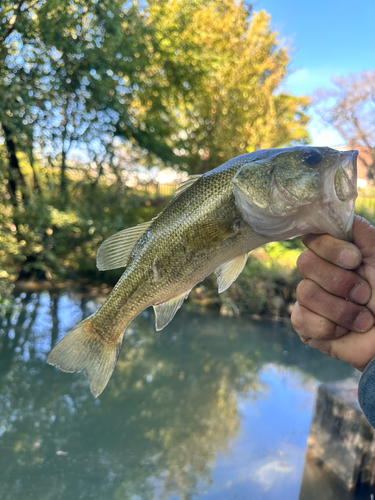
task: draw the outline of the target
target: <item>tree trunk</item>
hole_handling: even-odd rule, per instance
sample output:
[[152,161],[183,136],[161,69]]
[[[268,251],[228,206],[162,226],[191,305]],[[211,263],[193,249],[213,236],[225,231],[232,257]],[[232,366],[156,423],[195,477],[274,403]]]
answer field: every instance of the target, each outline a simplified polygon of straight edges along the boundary
[[66,159],[69,148],[66,148],[65,144],[67,135],[67,127],[68,121],[66,117],[66,107],[64,111],[64,116],[62,138],[62,156],[61,160],[60,183],[60,194],[64,204],[67,200],[67,188],[66,167]]
[[29,155],[29,161],[33,174],[33,186],[36,193],[40,196],[42,195],[39,181],[36,172],[35,165],[35,161],[33,151],[33,136],[32,134],[30,141],[29,148],[29,152],[28,157]]
[[92,190],[94,191],[98,183],[100,178],[103,174],[103,161],[100,161],[98,169],[98,171],[97,175],[95,179],[92,183],[91,186],[92,186]]
[[[26,183],[20,168],[17,156],[16,155],[16,147],[10,129],[6,125],[2,124],[2,127],[4,135],[7,152],[9,168],[8,185],[8,190],[13,204],[16,205],[16,191],[21,188],[26,188]],[[23,197],[25,197],[25,189],[22,190]]]
[[63,146],[62,155],[61,165],[60,182],[60,194],[61,196],[65,201],[67,193],[66,170],[66,153],[64,148]]

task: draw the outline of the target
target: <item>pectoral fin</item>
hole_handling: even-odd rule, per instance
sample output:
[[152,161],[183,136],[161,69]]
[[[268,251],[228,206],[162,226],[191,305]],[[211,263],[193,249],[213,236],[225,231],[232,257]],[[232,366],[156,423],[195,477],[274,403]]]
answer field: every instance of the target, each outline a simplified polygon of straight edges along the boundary
[[246,263],[249,254],[242,254],[232,260],[227,262],[220,266],[214,271],[217,276],[218,286],[218,292],[220,293],[224,291],[229,288],[231,284],[235,281],[243,269]]
[[148,228],[149,228],[153,221],[152,220],[138,225],[134,227],[123,230],[113,235],[104,241],[99,248],[97,254],[97,259],[96,261],[98,269],[102,271],[106,270],[115,269],[122,267],[126,267],[129,257],[135,245]]
[[217,244],[222,242],[240,233],[238,220],[233,218],[227,218],[229,219],[214,220],[200,223],[192,227],[187,231],[186,236],[187,240],[192,247],[200,250],[212,248]]
[[168,301],[154,306],[155,318],[155,322],[156,330],[159,331],[163,329],[173,318],[177,311],[182,305],[184,301],[188,296],[191,290],[190,290]]

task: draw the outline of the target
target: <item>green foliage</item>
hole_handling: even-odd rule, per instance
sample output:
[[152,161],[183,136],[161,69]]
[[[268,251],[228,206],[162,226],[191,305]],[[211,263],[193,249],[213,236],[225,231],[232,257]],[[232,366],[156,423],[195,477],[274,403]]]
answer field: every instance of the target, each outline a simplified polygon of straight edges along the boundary
[[363,217],[369,221],[373,225],[375,225],[375,188],[370,186],[364,190],[360,190],[358,199],[356,201],[355,210],[357,214]]
[[150,219],[161,211],[167,202],[147,192],[126,187],[140,171],[156,165],[169,165],[196,173],[215,167],[232,157],[253,149],[275,147],[308,140],[305,110],[308,103],[306,99],[281,93],[280,86],[287,74],[289,61],[288,48],[278,41],[278,34],[270,29],[270,17],[263,11],[255,14],[242,0],[180,0],[125,3],[119,0],[73,0],[69,2],[21,0],[17,3],[4,0],[0,6],[0,93],[0,279],[14,280],[19,276],[60,280],[77,273],[96,278],[95,255],[101,241],[117,231]]
[[[305,127],[309,118],[304,113],[309,102],[307,98],[287,95],[279,91],[279,87],[286,75],[289,58],[287,48],[277,40],[277,34],[270,29],[270,16],[263,11],[255,14],[241,2],[229,0],[209,1],[203,5],[196,2],[152,2],[151,12],[164,32],[170,33],[168,45],[173,52],[183,53],[188,45],[191,59],[202,71],[199,78],[192,83],[187,77],[185,84],[188,92],[184,100],[182,95],[171,95],[172,103],[176,109],[176,118],[181,130],[171,137],[175,140],[174,151],[191,173],[200,173],[211,169],[233,157],[253,150],[287,145],[295,141],[306,143],[309,138]],[[181,8],[185,16],[180,17]],[[168,16],[165,11],[168,4]]]
[[115,136],[142,148],[152,163],[156,157],[187,167],[190,171],[207,170],[238,154],[255,149],[280,146],[307,139],[305,109],[308,103],[306,99],[283,94],[278,89],[286,75],[289,58],[287,48],[281,45],[269,24],[269,16],[263,11],[254,15],[244,3],[230,0],[151,2],[125,4],[118,0],[75,0],[67,4],[53,0],[35,3],[21,0],[20,4],[5,1],[0,8],[0,15],[7,20],[3,27],[0,73],[0,89],[3,97],[0,107],[0,123],[8,129],[19,150],[26,152],[31,161],[35,149],[42,151],[49,161],[61,167],[61,182],[65,191],[66,160],[75,148],[85,149],[92,163],[96,162],[100,176],[100,163],[108,161]]
[[58,197],[58,179],[52,169],[47,169],[48,179],[48,188],[43,189],[43,197],[31,193],[26,206],[19,204],[15,207],[9,203],[4,184],[0,189],[0,203],[4,208],[0,213],[0,278],[9,278],[13,280],[19,276],[26,278],[31,277],[61,280],[79,271],[81,275],[89,275],[94,278],[98,276],[95,263],[96,251],[102,240],[112,234],[122,229],[148,220],[157,215],[167,201],[145,192],[113,184],[109,186],[106,182],[90,183],[68,181],[69,203]]
[[[268,255],[273,254],[277,248],[278,258],[273,258],[265,261],[255,257],[251,257],[243,275],[239,279],[234,290],[230,291],[229,295],[236,303],[239,310],[244,313],[279,316],[286,317],[290,315],[290,307],[295,301],[295,290],[299,281],[301,280],[301,276],[295,268],[295,263],[296,259],[302,250],[293,252],[293,257],[290,256],[291,251],[287,249],[280,243],[276,243],[275,246]],[[287,252],[287,260],[293,260],[293,267],[286,266],[281,256]]]

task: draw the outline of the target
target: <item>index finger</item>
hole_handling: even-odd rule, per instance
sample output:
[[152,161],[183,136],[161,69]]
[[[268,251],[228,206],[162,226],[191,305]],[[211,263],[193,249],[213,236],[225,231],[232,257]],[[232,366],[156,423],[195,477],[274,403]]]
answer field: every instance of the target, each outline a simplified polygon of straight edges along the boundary
[[361,263],[362,259],[362,255],[359,249],[353,244],[343,240],[339,240],[327,234],[319,235],[313,234],[310,234],[302,236],[302,242],[317,255],[326,261],[346,269],[356,269]]

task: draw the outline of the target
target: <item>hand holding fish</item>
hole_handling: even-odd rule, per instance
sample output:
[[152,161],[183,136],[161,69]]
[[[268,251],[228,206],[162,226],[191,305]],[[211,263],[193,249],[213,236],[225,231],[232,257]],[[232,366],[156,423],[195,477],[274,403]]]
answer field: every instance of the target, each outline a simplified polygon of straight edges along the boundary
[[298,259],[297,266],[304,278],[297,288],[297,300],[291,318],[293,326],[303,342],[334,358],[342,360],[363,371],[375,355],[375,328],[374,324],[375,304],[375,293],[371,293],[375,286],[375,229],[367,220],[355,215],[353,227],[353,238],[354,244],[336,239],[329,235],[306,235],[301,239],[308,248]]

